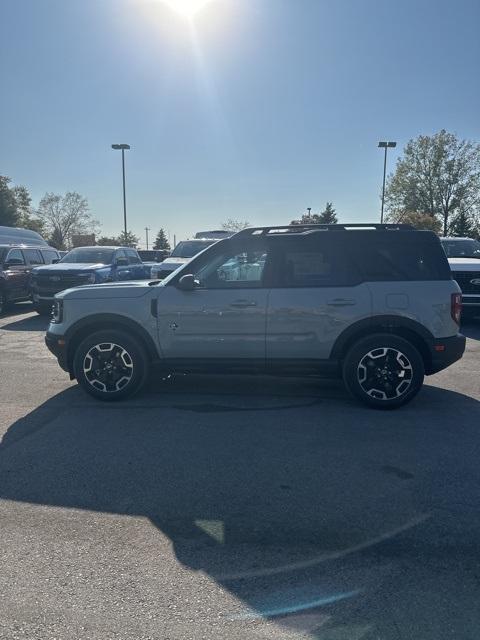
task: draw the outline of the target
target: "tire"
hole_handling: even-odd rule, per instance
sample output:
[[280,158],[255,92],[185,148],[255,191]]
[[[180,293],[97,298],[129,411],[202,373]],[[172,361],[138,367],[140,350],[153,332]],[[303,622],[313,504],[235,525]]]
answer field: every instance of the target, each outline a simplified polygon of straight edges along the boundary
[[0,288],[0,316],[6,311],[7,305],[7,300],[5,292],[3,288],[4,287]]
[[51,315],[52,311],[52,305],[44,305],[36,303],[33,308],[35,312],[41,316],[42,316],[46,317]]
[[149,364],[147,356],[142,345],[135,337],[131,337],[120,330],[103,330],[92,334],[85,338],[77,348],[74,355],[73,366],[74,372],[78,382],[87,393],[96,398],[105,401],[112,401],[121,400],[131,396],[140,390],[148,376]]
[[403,338],[389,334],[375,334],[361,339],[350,348],[344,360],[343,367],[343,377],[346,388],[354,397],[371,407],[379,409],[393,409],[405,405],[413,399],[422,387],[425,373],[423,358],[413,344]]

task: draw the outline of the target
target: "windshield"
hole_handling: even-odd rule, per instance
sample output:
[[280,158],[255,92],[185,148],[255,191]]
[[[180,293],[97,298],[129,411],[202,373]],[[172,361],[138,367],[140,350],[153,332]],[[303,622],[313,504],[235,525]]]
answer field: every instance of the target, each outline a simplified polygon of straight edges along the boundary
[[183,241],[178,244],[172,252],[171,257],[191,258],[196,255],[201,251],[211,245],[218,240],[212,240],[211,242],[207,241]]
[[113,260],[114,249],[107,249],[92,247],[90,248],[76,248],[67,253],[60,261],[60,263],[78,263],[101,264],[111,264]]
[[463,240],[442,240],[442,245],[448,258],[458,258],[462,257],[467,258],[480,258],[480,242],[472,239],[467,239]]

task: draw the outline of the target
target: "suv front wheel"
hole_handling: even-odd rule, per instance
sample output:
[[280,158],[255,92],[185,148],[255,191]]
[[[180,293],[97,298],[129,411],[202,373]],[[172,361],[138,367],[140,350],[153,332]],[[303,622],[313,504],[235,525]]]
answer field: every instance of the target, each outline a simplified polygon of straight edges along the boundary
[[83,340],[76,350],[73,365],[75,375],[80,385],[91,395],[101,400],[108,401],[120,400],[129,397],[139,390],[147,378],[148,372],[148,360],[143,347],[138,340],[119,330],[107,330],[94,333]]
[[346,356],[343,365],[343,377],[346,387],[352,395],[371,407],[383,409],[391,409],[399,407],[407,403],[413,399],[422,386],[424,378],[424,363],[422,357],[414,345],[401,337],[388,334],[375,334],[361,339],[351,347]]

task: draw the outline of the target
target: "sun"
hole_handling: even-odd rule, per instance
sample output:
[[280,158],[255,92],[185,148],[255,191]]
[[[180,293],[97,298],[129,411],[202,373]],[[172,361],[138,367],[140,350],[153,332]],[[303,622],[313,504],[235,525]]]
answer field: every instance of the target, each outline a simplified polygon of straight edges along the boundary
[[165,3],[178,13],[183,16],[190,19],[199,11],[205,6],[213,0],[164,0]]

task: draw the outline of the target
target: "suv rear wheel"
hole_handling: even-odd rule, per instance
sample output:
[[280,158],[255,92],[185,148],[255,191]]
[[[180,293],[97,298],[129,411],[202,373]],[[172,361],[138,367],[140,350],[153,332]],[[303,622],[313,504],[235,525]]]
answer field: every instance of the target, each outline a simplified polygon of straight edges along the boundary
[[343,366],[343,377],[346,387],[352,395],[371,407],[383,409],[391,409],[399,407],[407,403],[413,399],[422,386],[424,378],[424,362],[416,347],[408,341],[400,337],[388,334],[375,334],[361,339],[351,347],[345,358]]
[[75,375],[80,385],[91,395],[101,400],[108,401],[120,400],[129,397],[138,391],[144,383],[148,374],[148,360],[143,347],[140,342],[122,331],[106,330],[93,333],[83,340],[75,352],[73,366]]

